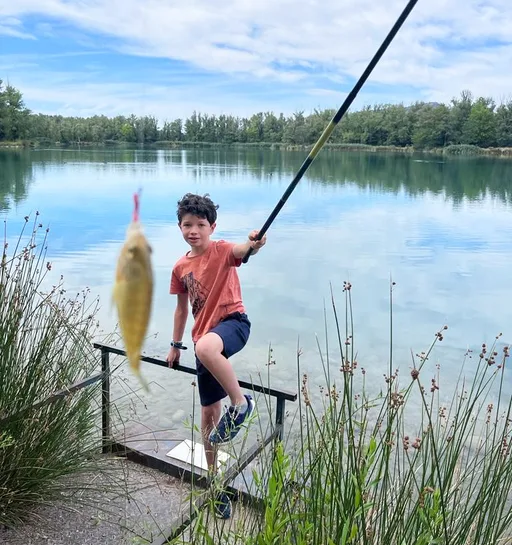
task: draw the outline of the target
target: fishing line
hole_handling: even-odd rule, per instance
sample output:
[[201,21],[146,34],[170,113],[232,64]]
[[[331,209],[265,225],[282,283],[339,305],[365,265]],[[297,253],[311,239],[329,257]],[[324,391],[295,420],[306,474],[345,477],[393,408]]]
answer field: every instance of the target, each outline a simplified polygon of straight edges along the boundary
[[[260,240],[264,235],[309,167],[316,157],[316,156],[322,148],[334,129],[350,106],[361,88],[388,47],[416,4],[418,0],[410,0],[390,31],[372,59],[352,90],[327,126],[314,146],[304,161],[299,170],[276,206],[259,232],[255,240]],[[247,264],[247,262],[253,250],[251,247],[241,261]]]

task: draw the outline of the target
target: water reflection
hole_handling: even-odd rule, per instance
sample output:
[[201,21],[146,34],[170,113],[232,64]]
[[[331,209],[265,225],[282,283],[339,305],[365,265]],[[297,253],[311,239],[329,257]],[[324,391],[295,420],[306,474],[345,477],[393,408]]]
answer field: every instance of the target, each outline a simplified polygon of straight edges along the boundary
[[29,185],[33,182],[33,175],[32,166],[33,160],[29,151],[4,151],[0,150],[0,211],[5,211],[11,209],[12,203],[19,204],[27,197]]
[[[314,385],[323,383],[323,372],[316,346],[316,334],[323,340],[324,302],[330,299],[330,283],[341,306],[343,280],[352,281],[357,358],[367,371],[367,383],[379,391],[389,364],[389,276],[397,282],[394,295],[394,364],[406,375],[411,364],[411,354],[426,349],[435,332],[446,323],[450,326],[442,345],[427,367],[429,374],[440,361],[445,372],[442,395],[451,395],[466,347],[490,341],[503,329],[503,343],[512,339],[507,327],[512,321],[512,312],[504,302],[512,295],[508,272],[512,259],[512,227],[508,209],[512,162],[504,159],[440,159],[435,157],[326,151],[318,158],[273,225],[265,249],[240,270],[245,302],[254,325],[248,348],[232,360],[243,378],[271,375],[272,383],[295,390],[296,344],[303,349],[302,365]],[[17,210],[5,211],[12,237],[26,214],[39,209],[43,223],[50,223],[49,249],[55,275],[63,274],[70,293],[87,286],[102,299],[100,318],[105,332],[116,326],[109,300],[115,262],[130,217],[132,192],[143,187],[142,217],[154,249],[155,303],[146,353],[163,358],[171,335],[174,300],[168,294],[169,275],[175,260],[187,249],[176,226],[175,203],[186,191],[209,192],[220,205],[217,237],[243,241],[250,229],[261,226],[304,159],[304,153],[254,149],[106,150],[57,150],[0,153],[2,200],[17,202]],[[193,389],[189,378],[147,367],[145,374],[159,383],[144,411],[146,419],[165,425],[181,425],[183,413],[191,411]],[[332,375],[340,373],[332,311],[328,311]],[[269,342],[273,345],[276,366],[266,367]]]
[[[0,151],[0,190],[4,201],[6,196],[11,196],[18,202],[26,197],[26,188],[33,178],[33,167],[41,172],[87,163],[99,171],[144,169],[165,171],[168,166],[180,167],[198,182],[214,173],[216,178],[231,179],[246,176],[269,183],[276,179],[292,178],[299,168],[305,156],[304,152],[247,148],[214,148],[178,150],[124,149],[69,149],[26,151]],[[401,192],[411,196],[420,196],[428,192],[434,195],[443,194],[457,205],[464,199],[474,201],[489,196],[508,204],[510,200],[510,185],[512,181],[512,160],[483,157],[470,158],[462,157],[447,158],[423,154],[407,154],[354,152],[339,152],[325,149],[309,169],[305,179],[325,186],[352,184],[375,191],[397,194]]]

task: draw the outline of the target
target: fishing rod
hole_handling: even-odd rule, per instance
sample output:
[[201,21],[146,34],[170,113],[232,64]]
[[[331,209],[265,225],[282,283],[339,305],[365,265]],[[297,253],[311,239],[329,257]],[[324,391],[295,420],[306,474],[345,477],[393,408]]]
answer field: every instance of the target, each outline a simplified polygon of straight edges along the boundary
[[[255,240],[260,240],[264,235],[309,167],[314,160],[337,125],[352,103],[361,88],[373,70],[416,4],[418,0],[410,0],[390,31],[354,87],[325,129],[316,143],[304,161],[296,175],[288,187],[278,203],[259,232]],[[253,250],[251,247],[241,261],[246,264]]]

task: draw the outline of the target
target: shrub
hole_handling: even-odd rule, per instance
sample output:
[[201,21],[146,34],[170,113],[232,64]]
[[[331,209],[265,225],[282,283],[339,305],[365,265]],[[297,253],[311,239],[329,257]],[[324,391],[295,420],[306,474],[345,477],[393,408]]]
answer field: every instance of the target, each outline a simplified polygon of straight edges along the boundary
[[40,503],[46,504],[59,496],[63,489],[70,490],[74,485],[62,478],[80,471],[93,469],[100,438],[97,432],[99,391],[97,386],[91,386],[69,396],[49,403],[43,403],[51,395],[90,375],[96,365],[91,343],[91,339],[97,325],[95,321],[96,301],[88,303],[88,290],[68,299],[61,277],[58,284],[44,289],[51,266],[46,259],[46,246],[48,229],[44,230],[36,213],[35,221],[24,244],[25,232],[29,228],[28,217],[11,254],[5,239],[0,272],[0,525],[12,526],[24,519]]

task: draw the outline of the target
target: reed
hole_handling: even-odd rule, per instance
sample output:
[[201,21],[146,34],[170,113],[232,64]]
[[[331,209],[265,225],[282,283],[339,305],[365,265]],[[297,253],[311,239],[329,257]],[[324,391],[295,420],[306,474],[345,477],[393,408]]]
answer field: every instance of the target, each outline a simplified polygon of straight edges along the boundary
[[[208,508],[198,516],[191,528],[172,543],[263,545],[279,543],[294,545],[425,545],[429,544],[480,545],[512,543],[512,463],[510,452],[512,429],[511,401],[504,392],[506,362],[509,356],[509,346],[500,346],[501,333],[491,346],[482,345],[476,355],[466,352],[457,384],[451,395],[440,395],[442,368],[435,365],[434,372],[426,364],[442,346],[447,327],[442,327],[424,352],[412,356],[409,374],[404,379],[393,367],[393,327],[390,319],[390,353],[381,393],[372,395],[365,379],[366,372],[357,360],[352,315],[351,284],[344,283],[345,314],[344,325],[338,314],[333,296],[332,307],[337,332],[338,374],[331,373],[332,358],[326,337],[326,348],[319,351],[326,384],[313,392],[309,385],[309,377],[301,371],[301,353],[297,350],[297,380],[300,388],[299,425],[294,435],[266,450],[253,474],[254,491],[262,497],[262,506],[238,507],[232,521],[216,521]],[[393,292],[391,287],[391,318]]]
[[66,494],[73,495],[81,485],[76,473],[94,471],[98,468],[101,439],[98,430],[100,386],[90,386],[69,396],[46,404],[42,403],[53,394],[90,375],[96,370],[97,360],[92,351],[91,340],[97,326],[96,319],[97,301],[89,302],[87,289],[71,298],[67,296],[62,277],[58,283],[45,289],[51,264],[46,257],[48,229],[43,229],[37,212],[32,227],[27,216],[17,241],[10,247],[5,236],[0,267],[0,525],[12,527],[25,520],[41,505],[46,505]]

